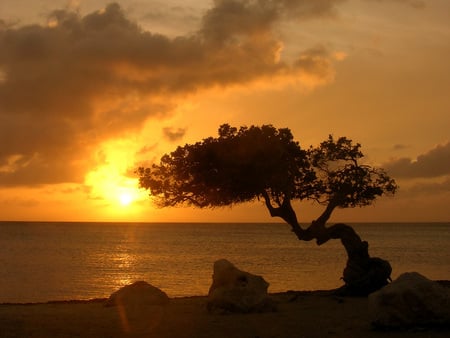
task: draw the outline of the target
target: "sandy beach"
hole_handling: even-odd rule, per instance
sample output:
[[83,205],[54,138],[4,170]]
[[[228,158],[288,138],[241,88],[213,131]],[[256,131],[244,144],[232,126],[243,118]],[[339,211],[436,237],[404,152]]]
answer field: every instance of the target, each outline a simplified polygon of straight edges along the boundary
[[448,337],[450,333],[449,328],[419,328],[407,330],[383,331],[375,330],[371,327],[368,313],[367,298],[352,298],[335,296],[326,291],[289,292],[270,295],[278,307],[277,312],[244,314],[211,314],[206,311],[206,297],[172,298],[167,306],[147,306],[135,308],[105,307],[105,300],[55,302],[35,304],[0,304],[0,338],[27,337],[90,337],[95,338],[106,337],[199,338],[258,338],[361,337]]

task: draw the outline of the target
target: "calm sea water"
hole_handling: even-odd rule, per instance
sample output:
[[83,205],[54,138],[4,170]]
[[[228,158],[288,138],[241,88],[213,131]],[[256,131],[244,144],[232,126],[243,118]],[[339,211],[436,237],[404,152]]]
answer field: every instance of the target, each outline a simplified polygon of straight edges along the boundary
[[[91,223],[56,223],[0,222],[0,302],[35,302],[53,300],[84,299],[106,297],[119,288],[134,281],[144,280],[166,292],[171,297],[198,295],[206,295],[211,282],[212,269],[215,259],[226,258],[239,268],[262,276],[270,283],[269,292],[279,292],[289,290],[307,290],[336,288],[342,285],[340,279],[346,260],[346,254],[339,241],[331,241],[319,247],[313,242],[304,242],[297,240],[286,224],[223,224]],[[396,223],[368,224],[352,224],[363,239],[369,242],[371,255],[387,259],[393,264],[393,278],[404,272],[417,271],[431,279],[450,279],[450,223]]]

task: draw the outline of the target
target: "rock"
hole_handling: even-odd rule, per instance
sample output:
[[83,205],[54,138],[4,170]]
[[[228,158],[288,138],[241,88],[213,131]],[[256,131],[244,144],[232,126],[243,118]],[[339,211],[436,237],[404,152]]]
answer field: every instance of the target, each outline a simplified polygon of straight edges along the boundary
[[169,298],[164,292],[157,288],[151,285],[144,281],[139,281],[123,287],[117,291],[111,294],[108,300],[106,301],[105,306],[116,306],[118,305],[126,307],[138,307],[144,305],[163,305],[168,304]]
[[238,312],[242,313],[275,311],[275,304],[269,297],[267,291],[269,284],[265,281],[263,277],[246,272],[240,270],[227,260],[223,259],[214,262],[214,268],[213,281],[208,294],[208,301],[207,305],[208,311],[213,312],[217,311],[222,312]]
[[450,325],[450,289],[428,279],[416,272],[402,274],[398,279],[376,292],[369,295],[369,312],[372,324],[377,327],[396,328],[405,328],[419,326],[441,325],[443,326]]

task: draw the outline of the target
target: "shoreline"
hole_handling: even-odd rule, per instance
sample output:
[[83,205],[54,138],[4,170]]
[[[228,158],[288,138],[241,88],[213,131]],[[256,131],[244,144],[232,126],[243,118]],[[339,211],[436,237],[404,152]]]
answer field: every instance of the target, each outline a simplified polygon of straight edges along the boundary
[[316,291],[291,291],[268,294],[277,303],[277,310],[273,312],[239,314],[235,313],[221,314],[210,314],[206,308],[207,296],[172,297],[167,305],[156,305],[137,308],[105,307],[106,298],[98,298],[86,300],[51,301],[43,303],[0,303],[0,338],[13,337],[83,337],[92,338],[104,337],[117,338],[127,337],[142,338],[146,337],[159,338],[287,338],[344,337],[348,338],[373,337],[415,337],[419,338],[432,337],[441,338],[450,336],[450,328],[421,328],[406,330],[379,331],[371,328],[366,297],[345,297],[334,295],[332,290],[320,290]]
[[[14,305],[21,306],[37,305],[56,304],[82,304],[99,303],[103,303],[107,301],[109,297],[97,297],[99,298],[79,299],[55,300],[42,301],[34,302],[0,302],[0,306]],[[360,297],[347,297],[343,296],[336,295],[336,291],[340,289],[338,288],[334,289],[324,290],[290,290],[279,292],[269,292],[269,296],[275,297],[292,294],[299,295],[303,295],[330,296],[346,298],[360,298]],[[192,295],[188,296],[181,296],[169,297],[170,300],[184,299],[197,298],[207,298],[207,295]],[[445,287],[450,288],[450,280],[435,280],[435,282]],[[361,297],[362,299],[367,297]]]

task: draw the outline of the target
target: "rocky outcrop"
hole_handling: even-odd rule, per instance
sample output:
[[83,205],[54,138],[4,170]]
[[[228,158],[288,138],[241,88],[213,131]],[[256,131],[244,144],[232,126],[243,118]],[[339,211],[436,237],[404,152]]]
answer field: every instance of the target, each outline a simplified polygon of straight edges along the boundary
[[106,301],[105,306],[114,306],[118,305],[126,307],[138,307],[144,305],[164,305],[168,303],[169,299],[166,293],[144,281],[138,281],[134,283],[121,288],[117,291],[111,294],[108,300]]
[[207,307],[209,312],[238,312],[242,313],[275,311],[275,305],[268,295],[267,291],[269,284],[265,281],[263,277],[259,276],[240,270],[227,260],[221,259],[214,263],[213,281],[208,294],[208,298]]
[[416,272],[403,274],[390,284],[380,290],[369,295],[369,311],[372,324],[377,327],[385,327],[389,328],[440,325],[446,326],[450,325],[450,289],[428,279]]

